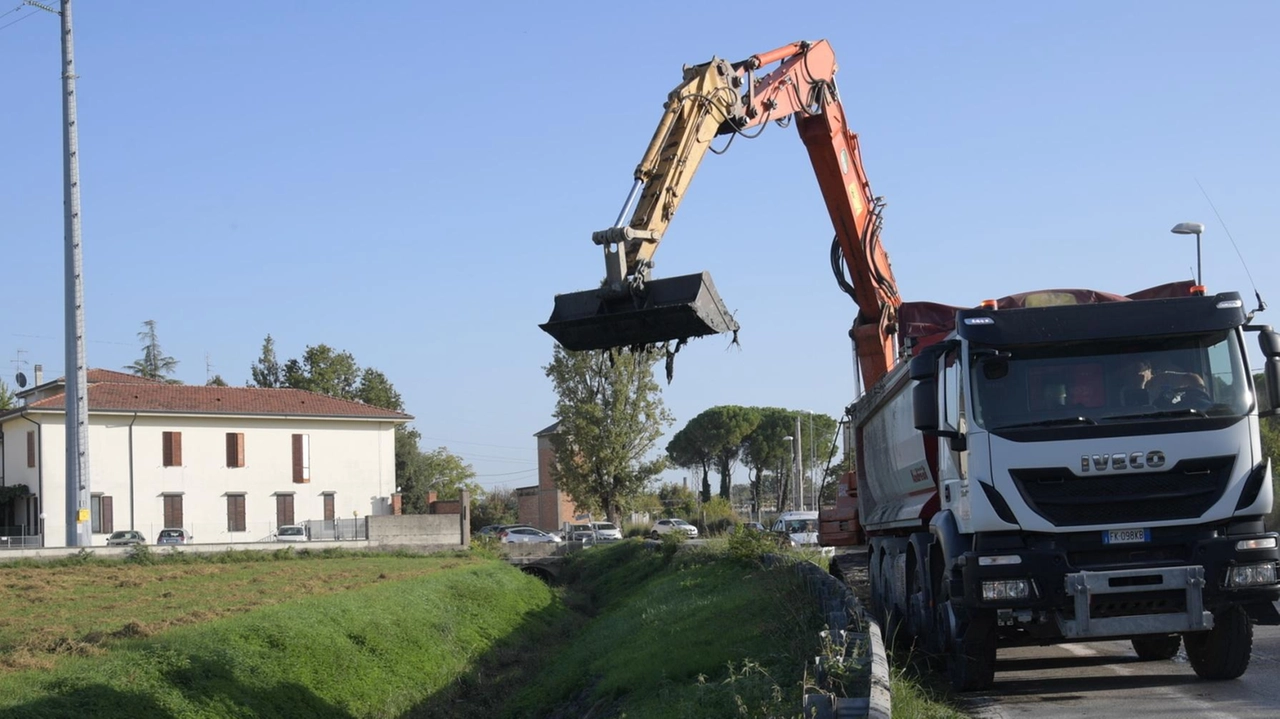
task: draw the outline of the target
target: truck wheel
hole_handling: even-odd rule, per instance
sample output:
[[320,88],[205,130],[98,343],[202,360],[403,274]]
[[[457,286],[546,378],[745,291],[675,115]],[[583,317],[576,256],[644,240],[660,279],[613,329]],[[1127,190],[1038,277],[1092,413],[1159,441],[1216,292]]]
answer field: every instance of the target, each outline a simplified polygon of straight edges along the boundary
[[1168,660],[1177,655],[1181,642],[1181,635],[1171,635],[1159,636],[1150,636],[1136,637],[1131,640],[1133,648],[1139,660],[1148,661]]
[[993,684],[996,655],[996,640],[994,623],[988,619],[985,623],[981,618],[971,621],[978,621],[985,625],[985,630],[977,632],[971,630],[965,633],[972,636],[957,636],[956,625],[959,610],[950,602],[949,589],[949,577],[944,576],[940,586],[936,605],[935,632],[944,633],[939,639],[939,644],[946,653],[946,663],[953,690],[957,692],[967,692],[986,689]]
[[993,626],[975,636],[964,637],[954,640],[948,660],[948,668],[953,689],[958,692],[967,692],[987,689],[993,684],[996,655],[996,644]]
[[1205,632],[1187,633],[1184,638],[1187,655],[1194,670],[1200,678],[1212,680],[1223,680],[1239,678],[1245,671],[1250,661],[1253,631],[1250,619],[1242,607],[1234,606],[1214,612],[1214,628]]

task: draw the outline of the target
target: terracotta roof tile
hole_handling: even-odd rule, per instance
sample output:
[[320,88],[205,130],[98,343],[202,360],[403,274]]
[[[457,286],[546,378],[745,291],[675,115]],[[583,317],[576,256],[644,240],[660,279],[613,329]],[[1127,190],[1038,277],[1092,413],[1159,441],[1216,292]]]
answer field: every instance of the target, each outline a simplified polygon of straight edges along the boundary
[[[296,389],[270,389],[246,387],[224,387],[173,385],[124,374],[128,381],[91,381],[88,388],[88,404],[91,411],[126,411],[203,414],[239,414],[371,418],[405,421],[413,419],[411,415],[384,409],[354,401],[344,400]],[[29,404],[27,408],[65,410],[65,392]],[[92,370],[96,373],[121,374],[105,370]]]

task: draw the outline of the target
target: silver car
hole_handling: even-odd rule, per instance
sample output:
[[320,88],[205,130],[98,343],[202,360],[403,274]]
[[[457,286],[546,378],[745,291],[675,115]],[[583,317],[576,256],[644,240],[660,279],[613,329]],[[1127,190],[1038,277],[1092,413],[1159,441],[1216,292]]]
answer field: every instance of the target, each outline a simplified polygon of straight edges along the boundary
[[129,546],[144,545],[147,543],[145,537],[141,532],[130,530],[124,530],[112,533],[107,539],[106,546]]
[[557,543],[562,541],[559,536],[528,526],[514,526],[499,532],[499,538],[502,543]]

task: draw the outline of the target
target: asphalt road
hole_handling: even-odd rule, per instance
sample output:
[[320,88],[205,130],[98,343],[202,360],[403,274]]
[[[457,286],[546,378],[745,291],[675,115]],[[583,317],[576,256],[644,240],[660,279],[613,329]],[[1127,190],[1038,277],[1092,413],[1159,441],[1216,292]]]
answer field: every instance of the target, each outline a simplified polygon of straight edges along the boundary
[[987,692],[964,695],[960,700],[967,711],[983,719],[1112,717],[1137,718],[1269,719],[1280,716],[1280,627],[1255,627],[1252,658],[1248,671],[1238,680],[1215,682],[1198,680],[1182,652],[1170,661],[1138,662],[1127,640],[999,650],[994,687]]

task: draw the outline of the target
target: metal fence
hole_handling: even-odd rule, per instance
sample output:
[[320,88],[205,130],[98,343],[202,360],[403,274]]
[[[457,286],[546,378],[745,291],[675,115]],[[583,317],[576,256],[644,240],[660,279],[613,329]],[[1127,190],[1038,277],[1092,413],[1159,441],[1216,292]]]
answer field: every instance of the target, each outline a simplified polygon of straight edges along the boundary
[[38,547],[42,546],[42,537],[38,534],[27,534],[30,528],[24,524],[19,526],[0,526],[0,549],[13,549]]

